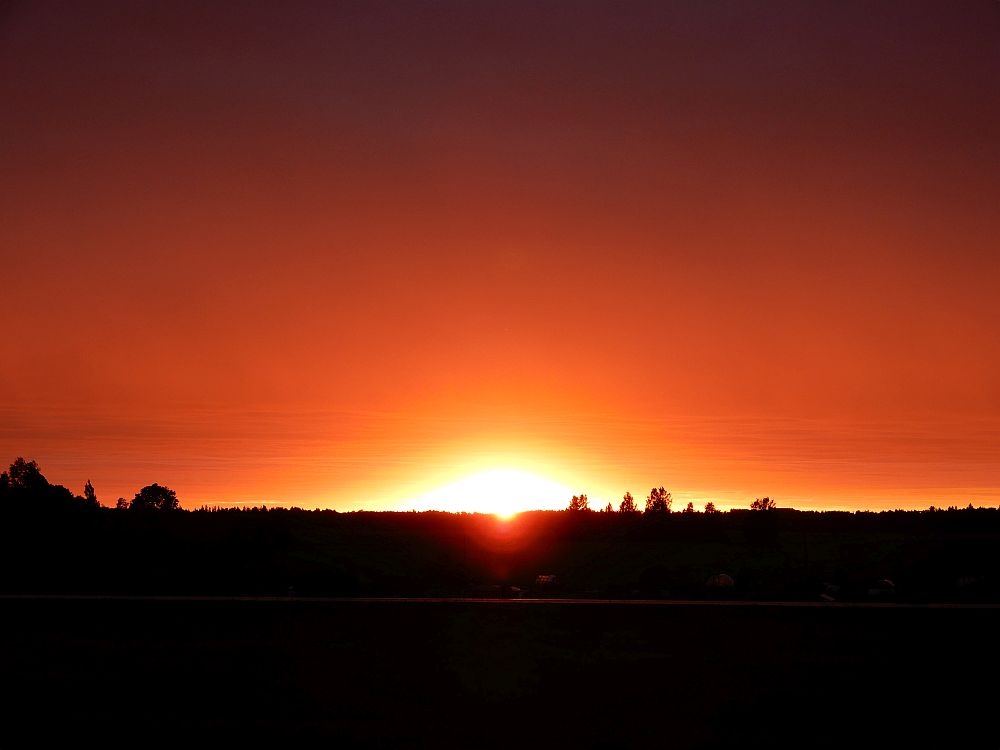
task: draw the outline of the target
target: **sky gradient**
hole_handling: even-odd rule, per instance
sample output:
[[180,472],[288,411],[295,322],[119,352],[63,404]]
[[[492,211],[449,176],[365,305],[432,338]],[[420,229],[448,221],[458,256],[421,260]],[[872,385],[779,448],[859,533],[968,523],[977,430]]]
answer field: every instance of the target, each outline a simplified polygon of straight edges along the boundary
[[33,456],[50,479],[79,491],[89,477],[106,505],[154,481],[175,488],[184,505],[263,502],[354,509],[408,507],[431,489],[492,468],[529,471],[603,501],[663,484],[681,501],[743,507],[762,494],[794,507],[880,508],[1000,503],[1000,3],[981,2],[437,3],[16,3],[0,9],[0,257],[3,263],[0,461]]

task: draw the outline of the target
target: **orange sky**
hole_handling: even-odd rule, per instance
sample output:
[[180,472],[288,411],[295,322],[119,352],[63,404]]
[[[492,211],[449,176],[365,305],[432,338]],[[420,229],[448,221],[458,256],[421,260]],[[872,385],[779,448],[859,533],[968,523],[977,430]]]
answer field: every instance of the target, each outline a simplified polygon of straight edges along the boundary
[[521,468],[606,500],[664,483],[680,499],[740,506],[765,493],[795,507],[897,507],[1000,502],[1000,170],[1000,5],[940,3],[340,3],[13,3],[0,12],[0,321],[0,461],[34,456],[50,479],[78,489],[90,477],[105,504],[154,481],[174,487],[184,504],[278,502],[346,509],[395,507],[478,468]]

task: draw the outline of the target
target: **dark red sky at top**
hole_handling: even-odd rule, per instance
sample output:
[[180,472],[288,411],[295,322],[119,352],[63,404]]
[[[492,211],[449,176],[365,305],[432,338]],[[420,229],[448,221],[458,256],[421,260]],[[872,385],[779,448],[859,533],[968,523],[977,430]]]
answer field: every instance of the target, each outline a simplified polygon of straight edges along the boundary
[[185,502],[286,501],[346,508],[390,506],[478,466],[526,468],[603,498],[664,483],[680,497],[739,505],[762,493],[800,507],[888,507],[1000,499],[1000,252],[1000,4],[984,2],[397,3],[13,3],[0,12],[0,253],[3,262],[0,457],[34,456],[52,480],[76,486],[91,477],[106,503],[154,480],[174,487]]

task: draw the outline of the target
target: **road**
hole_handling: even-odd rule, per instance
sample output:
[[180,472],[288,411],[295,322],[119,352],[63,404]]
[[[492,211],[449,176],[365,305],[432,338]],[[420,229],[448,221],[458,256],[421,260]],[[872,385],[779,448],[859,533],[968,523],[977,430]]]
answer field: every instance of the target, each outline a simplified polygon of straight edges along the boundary
[[1000,603],[938,603],[880,602],[713,600],[626,599],[546,598],[482,598],[460,597],[307,597],[285,596],[188,596],[166,595],[70,594],[0,594],[0,601],[96,601],[176,602],[180,603],[209,602],[353,604],[460,604],[526,606],[539,605],[572,605],[595,606],[606,605],[629,606],[680,607],[814,608],[819,609],[1000,609]]

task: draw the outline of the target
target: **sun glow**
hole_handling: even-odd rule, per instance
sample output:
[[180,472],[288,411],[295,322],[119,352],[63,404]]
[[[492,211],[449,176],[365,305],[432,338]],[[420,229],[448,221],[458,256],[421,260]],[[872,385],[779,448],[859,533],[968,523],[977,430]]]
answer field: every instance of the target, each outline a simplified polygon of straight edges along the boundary
[[473,474],[454,482],[437,488],[406,504],[408,508],[419,510],[439,510],[453,512],[468,512],[491,513],[501,517],[510,517],[524,510],[553,510],[565,508],[574,493],[570,488],[558,482],[528,472],[511,469],[492,469]]

